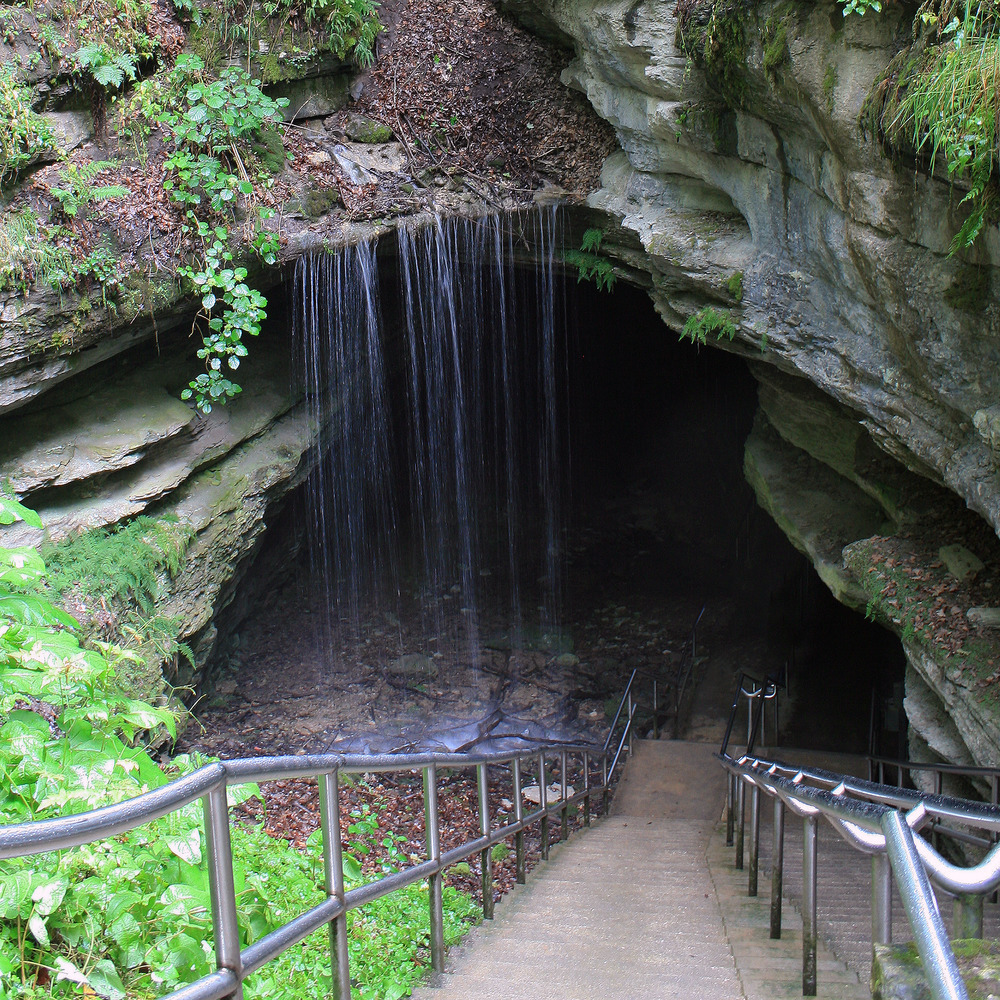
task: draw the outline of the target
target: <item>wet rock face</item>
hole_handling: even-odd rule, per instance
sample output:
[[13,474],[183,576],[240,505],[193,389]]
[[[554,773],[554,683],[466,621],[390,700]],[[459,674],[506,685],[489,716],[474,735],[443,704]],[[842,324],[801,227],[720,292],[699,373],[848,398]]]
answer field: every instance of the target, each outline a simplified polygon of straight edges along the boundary
[[[601,0],[570,4],[550,0],[509,0],[504,6],[573,39],[575,56],[563,78],[586,93],[598,112],[614,125],[623,151],[608,162],[593,203],[622,221],[621,259],[649,273],[656,305],[667,324],[678,330],[688,316],[708,304],[731,309],[740,329],[736,346],[807,379],[856,412],[879,444],[910,468],[945,484],[1000,529],[1000,496],[996,473],[992,411],[1000,385],[1000,328],[995,263],[1000,246],[995,228],[981,241],[977,266],[987,275],[974,309],[953,290],[963,284],[963,263],[946,255],[961,215],[947,183],[893,167],[858,127],[863,100],[910,29],[899,14],[844,19],[837,4],[783,7],[767,2],[741,10],[740,75],[729,83],[708,77],[677,47],[677,17],[670,5]],[[729,278],[742,273],[742,298],[728,292]],[[614,232],[601,247],[614,255]]]
[[[947,255],[960,223],[959,198],[941,180],[895,168],[858,124],[866,97],[910,32],[901,12],[845,19],[836,3],[803,6],[766,2],[739,7],[739,16],[705,57],[710,4],[696,5],[682,25],[674,6],[624,0],[503,0],[506,10],[573,47],[565,78],[615,127],[622,151],[605,163],[601,189],[589,198],[612,219],[601,250],[648,277],[650,293],[665,324],[677,331],[704,306],[728,310],[739,332],[717,345],[747,355],[760,385],[761,413],[745,452],[747,479],[793,543],[810,557],[830,589],[846,604],[871,612],[906,639],[914,743],[928,759],[998,761],[992,670],[997,638],[989,631],[958,638],[958,656],[916,609],[897,613],[889,581],[884,595],[871,589],[873,559],[905,559],[919,577],[923,566],[939,562],[938,546],[925,543],[948,495],[938,483],[1000,530],[996,399],[1000,387],[999,239],[994,227],[976,247],[975,281],[968,265]],[[912,607],[930,609],[943,587],[948,601],[927,614],[964,616],[950,582],[935,589],[925,584]],[[997,571],[989,558],[979,584]]]

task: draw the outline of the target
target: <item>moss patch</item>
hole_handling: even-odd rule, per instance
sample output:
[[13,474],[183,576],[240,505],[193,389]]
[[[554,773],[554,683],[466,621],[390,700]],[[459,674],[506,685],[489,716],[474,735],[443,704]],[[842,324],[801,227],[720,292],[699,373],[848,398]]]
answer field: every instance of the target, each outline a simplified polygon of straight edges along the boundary
[[989,299],[989,277],[987,269],[970,264],[962,264],[952,283],[943,294],[944,301],[955,310],[978,315],[987,307]]
[[839,81],[839,76],[837,67],[832,64],[828,64],[825,71],[822,85],[827,111],[832,114],[834,107],[834,99],[835,91]]
[[738,303],[742,301],[743,297],[743,271],[737,271],[732,274],[725,284],[725,287],[730,296]]
[[284,169],[287,159],[287,155],[280,133],[275,129],[263,129],[257,135],[252,144],[253,151],[263,168],[273,175],[280,173]]

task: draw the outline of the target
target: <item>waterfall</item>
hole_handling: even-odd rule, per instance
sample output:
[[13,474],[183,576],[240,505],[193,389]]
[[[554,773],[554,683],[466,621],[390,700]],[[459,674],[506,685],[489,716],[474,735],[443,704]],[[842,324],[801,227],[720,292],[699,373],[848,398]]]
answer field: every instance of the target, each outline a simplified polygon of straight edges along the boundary
[[[309,483],[310,541],[313,571],[328,595],[330,643],[363,642],[365,629],[375,621],[400,623],[401,646],[411,645],[410,630],[417,629],[430,656],[449,642],[475,661],[484,640],[501,634],[513,648],[520,644],[525,624],[557,627],[563,598],[563,506],[567,468],[567,322],[559,277],[561,229],[557,210],[522,216],[438,221],[422,228],[400,228],[394,237],[300,258],[294,275],[293,328],[303,386],[317,431],[318,463]],[[515,267],[515,257],[531,255],[533,267]]]

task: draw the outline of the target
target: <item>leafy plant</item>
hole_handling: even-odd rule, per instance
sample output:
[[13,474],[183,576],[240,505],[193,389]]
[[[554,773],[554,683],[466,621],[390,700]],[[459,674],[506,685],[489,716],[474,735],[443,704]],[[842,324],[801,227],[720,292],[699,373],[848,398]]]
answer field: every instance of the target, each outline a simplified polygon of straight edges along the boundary
[[119,165],[113,161],[99,160],[80,165],[72,163],[58,173],[61,185],[50,187],[50,192],[59,202],[62,211],[68,218],[74,218],[81,209],[96,201],[126,197],[130,190],[120,185],[94,185],[93,180],[102,172],[115,168]]
[[31,109],[28,89],[17,83],[15,67],[9,63],[0,67],[0,186],[10,181],[42,152],[55,149],[55,138],[46,121]]
[[705,345],[709,336],[713,335],[720,340],[724,337],[730,341],[734,339],[737,331],[729,312],[724,310],[717,310],[709,305],[689,316],[680,334],[680,340],[688,339],[694,344]]
[[99,599],[107,606],[133,604],[147,614],[153,613],[161,576],[174,576],[183,564],[183,558],[194,535],[191,529],[179,523],[176,517],[156,518],[142,515],[123,525],[98,529],[72,536],[46,550],[45,555],[49,570],[49,585],[60,594],[75,588],[82,596]]
[[581,246],[579,250],[571,249],[564,252],[564,261],[578,269],[578,282],[585,280],[594,281],[599,290],[611,291],[616,280],[612,262],[607,257],[600,255],[600,246],[605,234],[603,230],[593,228],[585,231],[581,239]]
[[[138,829],[81,848],[7,861],[0,872],[0,996],[33,995],[35,990],[54,996],[94,995],[114,1000],[162,993],[213,971],[212,924],[201,810],[196,803]],[[76,813],[140,794],[169,780],[139,743],[141,732],[162,725],[174,733],[174,713],[130,697],[120,689],[119,671],[133,653],[105,643],[88,650],[80,644],[74,620],[50,601],[43,588],[46,565],[34,548],[0,548],[0,825]],[[284,841],[266,836],[262,825],[249,829],[237,824],[231,828],[241,944],[254,942],[325,896],[319,853],[301,854]],[[376,901],[349,915],[349,946],[361,998],[402,997],[423,974],[422,954],[428,945],[426,888],[414,886]],[[247,997],[299,997],[331,988],[326,933],[317,934],[266,967],[244,985]],[[445,941],[452,943],[476,916],[474,900],[445,888]],[[0,525],[20,520],[41,529],[39,516],[10,496],[0,494]],[[358,838],[396,838],[362,815]],[[193,756],[174,758],[172,774],[188,773],[207,761]],[[232,805],[260,794],[255,784],[229,789]],[[346,855],[345,874],[352,885],[362,880],[360,864]]]
[[[208,328],[197,356],[206,362],[206,371],[191,381],[181,398],[194,400],[201,412],[210,413],[213,405],[239,393],[241,388],[223,373],[223,365],[233,372],[247,352],[242,338],[257,335],[266,313],[267,298],[246,284],[247,268],[235,266],[229,245],[230,231],[225,222],[234,220],[237,206],[253,209],[254,184],[245,164],[252,155],[252,143],[266,127],[273,126],[288,99],[271,100],[260,89],[260,82],[235,66],[224,70],[218,81],[204,79],[204,61],[192,54],[179,57],[170,79],[184,97],[171,101],[157,120],[171,131],[175,148],[164,164],[170,175],[164,183],[173,200],[185,207],[186,229],[202,240],[203,256],[196,264],[183,266],[177,271],[201,295],[201,309],[194,323],[205,320]],[[257,228],[251,243],[256,253],[269,265],[277,262],[278,238],[259,225],[273,214],[269,208],[257,209]],[[256,180],[272,183],[262,170]]]

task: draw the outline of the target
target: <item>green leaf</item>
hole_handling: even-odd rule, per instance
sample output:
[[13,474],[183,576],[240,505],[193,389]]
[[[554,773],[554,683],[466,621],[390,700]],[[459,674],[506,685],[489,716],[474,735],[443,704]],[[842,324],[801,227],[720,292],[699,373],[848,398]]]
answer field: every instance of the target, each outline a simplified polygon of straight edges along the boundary
[[38,913],[33,913],[28,920],[28,929],[37,942],[46,948],[50,946],[50,940],[47,927],[45,921]]
[[108,1000],[124,1000],[126,993],[124,986],[112,962],[107,959],[101,959],[96,964],[87,979],[88,984],[94,992]]
[[36,512],[23,505],[16,500],[0,493],[0,524],[10,524],[17,520],[22,520],[30,526],[41,529],[43,525],[42,520]]
[[116,88],[120,87],[124,80],[125,73],[121,67],[113,62],[91,68],[95,80],[102,86]]
[[55,911],[61,904],[69,887],[69,881],[65,877],[45,882],[35,888],[32,894],[32,899],[35,903],[37,912],[43,916],[47,916]]
[[362,869],[360,864],[357,859],[350,854],[345,853],[342,858],[342,867],[345,880],[349,882],[357,882],[361,880],[362,876]]
[[71,628],[77,627],[77,620],[44,598],[0,591],[0,615],[13,621],[28,625],[39,626],[54,626],[59,625]]
[[166,839],[166,844],[169,850],[183,861],[193,865],[200,864],[202,856],[201,847],[201,831],[197,828],[193,828],[185,834],[171,836]]

